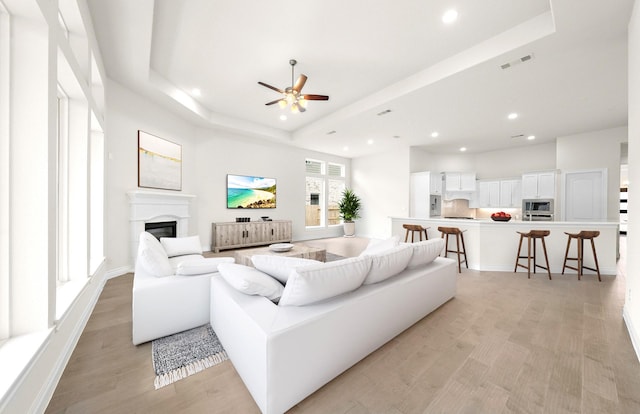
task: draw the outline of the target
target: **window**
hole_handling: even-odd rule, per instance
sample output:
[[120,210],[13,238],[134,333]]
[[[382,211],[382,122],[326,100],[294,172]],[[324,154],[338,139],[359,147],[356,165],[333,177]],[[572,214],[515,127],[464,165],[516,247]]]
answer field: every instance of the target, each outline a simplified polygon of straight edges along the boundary
[[306,184],[305,223],[307,227],[322,227],[335,225],[339,225],[341,221],[338,206],[342,193],[345,188],[345,167],[344,165],[316,160],[306,159]]
[[0,345],[10,334],[9,328],[10,324],[9,315],[10,304],[9,287],[9,208],[10,204],[9,193],[10,152],[9,137],[9,80],[9,60],[10,56],[9,49],[10,38],[9,21],[9,16],[3,8],[0,1]]
[[57,172],[58,176],[57,183],[57,203],[58,213],[57,222],[58,246],[58,256],[57,285],[60,286],[69,280],[69,209],[68,184],[69,162],[69,141],[68,126],[69,102],[68,97],[60,85],[58,85],[57,106],[57,129],[56,127],[58,157]]

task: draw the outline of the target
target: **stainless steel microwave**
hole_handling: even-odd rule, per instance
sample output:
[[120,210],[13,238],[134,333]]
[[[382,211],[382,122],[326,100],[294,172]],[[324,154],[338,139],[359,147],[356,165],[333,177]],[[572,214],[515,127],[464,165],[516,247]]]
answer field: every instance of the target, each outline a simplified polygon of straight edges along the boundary
[[522,208],[523,220],[533,220],[537,221],[542,220],[553,220],[554,210],[554,199],[523,199],[522,203]]

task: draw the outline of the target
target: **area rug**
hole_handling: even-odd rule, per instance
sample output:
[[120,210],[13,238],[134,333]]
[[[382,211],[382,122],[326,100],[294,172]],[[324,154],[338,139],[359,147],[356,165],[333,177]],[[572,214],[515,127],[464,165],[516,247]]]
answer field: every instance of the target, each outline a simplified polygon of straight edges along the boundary
[[227,355],[211,326],[207,324],[196,328],[158,339],[152,342],[152,359],[156,377],[154,381],[155,389],[161,388],[220,363],[228,359]]

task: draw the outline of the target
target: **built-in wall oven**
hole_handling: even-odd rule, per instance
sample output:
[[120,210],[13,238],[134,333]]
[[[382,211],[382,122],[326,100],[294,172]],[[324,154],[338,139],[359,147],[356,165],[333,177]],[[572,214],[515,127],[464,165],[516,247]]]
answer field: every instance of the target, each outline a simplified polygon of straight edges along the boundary
[[554,199],[523,199],[522,203],[522,208],[523,220],[536,221],[550,221],[554,219]]

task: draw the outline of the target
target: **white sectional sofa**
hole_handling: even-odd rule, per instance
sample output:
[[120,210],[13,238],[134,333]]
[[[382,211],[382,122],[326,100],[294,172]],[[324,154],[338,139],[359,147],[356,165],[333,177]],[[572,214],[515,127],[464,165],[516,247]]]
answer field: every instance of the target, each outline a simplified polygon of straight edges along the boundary
[[136,260],[132,296],[132,341],[136,345],[209,323],[210,305],[210,280],[220,262],[233,262],[234,258],[225,258],[207,259],[203,258],[198,236],[165,241],[164,246],[149,233],[143,232],[140,237],[140,243]]
[[[438,250],[426,265],[421,263],[405,270],[406,260],[399,273],[380,282],[381,269],[393,269],[398,266],[397,256],[390,258],[374,249],[357,264],[368,263],[366,283],[355,290],[332,297],[326,297],[304,306],[282,306],[282,302],[294,304],[304,289],[309,287],[312,294],[325,289],[326,283],[318,273],[307,272],[307,279],[298,278],[294,287],[289,276],[279,305],[261,295],[248,295],[239,291],[225,280],[229,277],[221,266],[220,273],[211,277],[211,305],[210,322],[236,369],[262,412],[267,414],[284,412],[453,297],[456,292],[456,269],[454,260],[442,258],[433,259],[442,249],[443,244],[437,240],[417,243],[411,260],[422,258],[418,245],[430,245],[430,250]],[[337,280],[342,280],[346,273],[340,274],[339,262],[333,262]],[[303,279],[310,284],[300,285]]]

